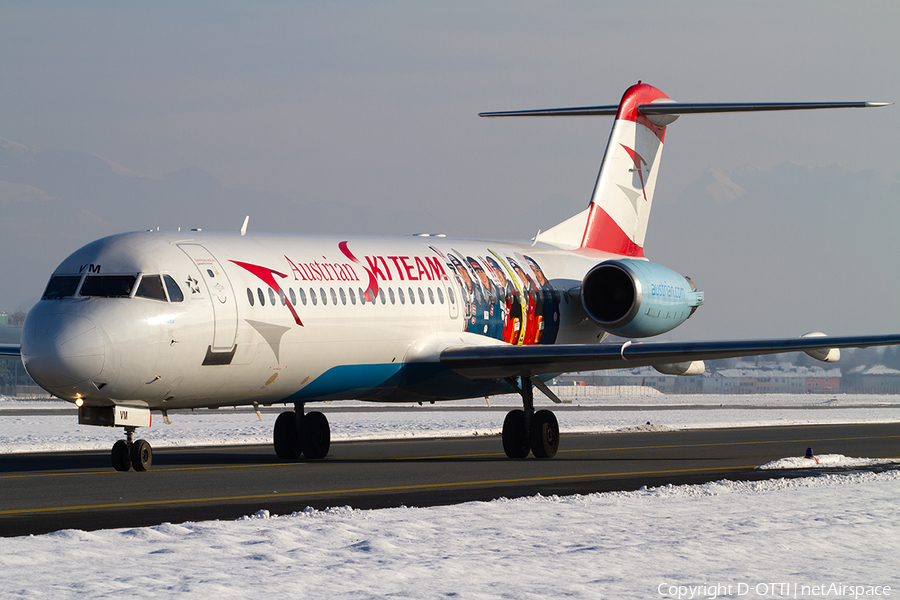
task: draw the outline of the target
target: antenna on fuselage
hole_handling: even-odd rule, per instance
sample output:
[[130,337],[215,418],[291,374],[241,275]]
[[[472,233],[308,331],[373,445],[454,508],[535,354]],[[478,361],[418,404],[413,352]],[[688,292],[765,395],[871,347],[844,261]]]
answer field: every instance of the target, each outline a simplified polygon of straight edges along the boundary
[[249,215],[247,215],[244,220],[242,226],[240,230],[240,236],[244,236],[247,230],[248,225],[249,221]]

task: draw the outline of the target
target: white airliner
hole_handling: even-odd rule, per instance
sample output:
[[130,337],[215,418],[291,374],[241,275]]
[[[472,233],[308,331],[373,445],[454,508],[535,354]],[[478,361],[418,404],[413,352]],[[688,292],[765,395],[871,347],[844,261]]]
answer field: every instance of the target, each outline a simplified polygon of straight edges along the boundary
[[681,114],[881,106],[877,103],[684,104],[675,102],[657,89],[641,82],[627,89],[619,105],[481,114],[487,117],[526,116],[616,115],[590,205],[583,211],[521,243],[449,238],[435,233],[400,238],[247,234],[227,233],[145,231],[121,234],[91,242],[64,260],[53,273],[41,300],[29,311],[20,346],[0,347],[0,354],[21,355],[27,371],[49,393],[77,404],[81,424],[124,427],[125,437],[112,447],[112,463],[117,470],[147,470],[153,458],[149,443],[133,439],[134,428],[151,426],[151,412],[204,407],[292,404],[295,409],[281,414],[274,425],[274,452],[283,459],[321,459],[329,452],[330,427],[322,412],[304,412],[306,402],[353,399],[384,402],[441,401],[516,392],[523,397],[523,409],[510,411],[503,424],[502,445],[509,458],[554,457],[560,440],[555,414],[534,408],[533,387],[559,402],[543,381],[564,372],[651,365],[666,374],[700,374],[704,368],[702,360],[801,351],[826,362],[838,359],[838,348],[900,344],[900,335],[802,338],[732,341],[599,344],[608,334],[643,339],[668,332],[692,316],[705,298],[690,279],[644,258],[643,247],[666,129]]

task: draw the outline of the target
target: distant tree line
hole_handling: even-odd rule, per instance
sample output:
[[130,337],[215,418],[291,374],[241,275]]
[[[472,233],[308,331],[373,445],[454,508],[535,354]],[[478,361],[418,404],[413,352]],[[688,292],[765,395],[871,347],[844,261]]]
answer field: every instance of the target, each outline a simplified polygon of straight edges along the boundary
[[8,325],[18,327],[22,327],[24,323],[27,313],[24,311],[19,310],[8,314]]

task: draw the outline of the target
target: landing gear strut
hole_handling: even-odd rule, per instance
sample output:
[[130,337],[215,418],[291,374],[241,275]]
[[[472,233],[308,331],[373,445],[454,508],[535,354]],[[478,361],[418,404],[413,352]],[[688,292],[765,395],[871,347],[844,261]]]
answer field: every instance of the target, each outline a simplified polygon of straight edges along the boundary
[[509,458],[526,458],[531,451],[536,458],[553,458],[557,452],[559,444],[559,429],[557,420],[553,412],[546,410],[535,411],[533,401],[533,383],[530,377],[522,377],[518,380],[509,377],[507,381],[521,394],[523,401],[523,409],[517,409],[509,412],[504,421],[502,436],[504,451]]
[[134,441],[133,437],[136,427],[132,426],[125,426],[125,431],[126,439],[117,441],[112,447],[111,458],[112,466],[118,471],[127,471],[133,466],[136,471],[145,471],[149,469],[152,463],[152,449],[149,443],[145,440],[140,440]]
[[304,403],[296,403],[295,410],[281,413],[276,420],[273,437],[275,451],[278,457],[287,460],[295,460],[302,455],[309,459],[321,459],[327,455],[330,447],[330,429],[327,419],[323,413],[316,411],[304,414]]

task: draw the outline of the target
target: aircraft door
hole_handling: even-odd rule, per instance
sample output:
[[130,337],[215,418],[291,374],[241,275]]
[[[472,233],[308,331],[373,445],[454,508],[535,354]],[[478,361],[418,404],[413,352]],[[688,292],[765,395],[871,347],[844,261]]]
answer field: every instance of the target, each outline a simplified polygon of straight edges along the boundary
[[235,344],[237,328],[237,303],[230,281],[216,258],[204,247],[198,244],[178,244],[178,247],[192,259],[208,292],[214,315],[214,334],[212,346],[212,352],[228,352],[232,350]]

